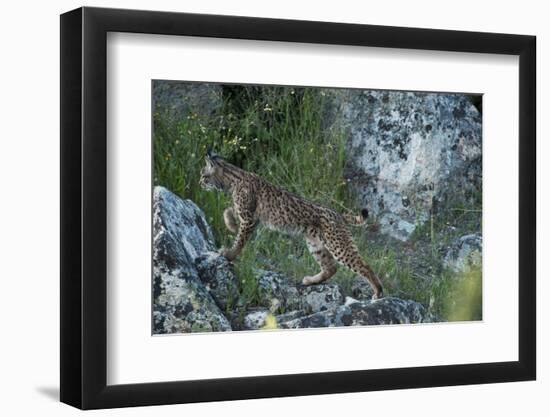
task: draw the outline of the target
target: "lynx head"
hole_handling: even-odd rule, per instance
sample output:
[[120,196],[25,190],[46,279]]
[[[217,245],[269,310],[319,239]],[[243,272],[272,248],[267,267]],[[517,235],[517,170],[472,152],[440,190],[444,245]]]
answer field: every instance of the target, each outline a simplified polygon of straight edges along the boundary
[[215,190],[223,191],[227,189],[229,184],[227,182],[224,178],[224,170],[222,165],[220,162],[224,160],[209,149],[205,158],[205,165],[202,169],[199,183],[202,188],[208,191]]

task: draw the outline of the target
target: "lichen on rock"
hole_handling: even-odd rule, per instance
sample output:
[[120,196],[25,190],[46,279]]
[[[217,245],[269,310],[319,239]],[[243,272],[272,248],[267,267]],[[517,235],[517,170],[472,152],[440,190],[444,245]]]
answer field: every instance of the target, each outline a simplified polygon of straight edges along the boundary
[[481,189],[482,134],[480,113],[465,94],[454,94],[362,90],[351,90],[335,97],[334,104],[345,116],[350,134],[346,175],[350,184],[358,194],[359,203],[369,209],[378,219],[382,232],[403,241],[407,241],[416,228],[428,220],[432,214],[450,201],[459,198],[462,202],[476,198]]
[[153,334],[194,332],[201,331],[224,331],[231,330],[230,324],[200,279],[194,261],[201,253],[214,248],[211,230],[201,210],[190,200],[182,200],[163,187],[155,187],[153,197]]
[[448,250],[443,261],[444,266],[456,272],[467,272],[473,267],[481,267],[482,257],[482,237],[480,233],[475,233],[462,236],[453,243]]

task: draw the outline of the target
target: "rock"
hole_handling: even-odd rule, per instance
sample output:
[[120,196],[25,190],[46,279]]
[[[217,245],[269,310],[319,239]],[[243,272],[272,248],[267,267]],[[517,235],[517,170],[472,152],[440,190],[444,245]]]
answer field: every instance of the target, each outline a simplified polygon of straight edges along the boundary
[[433,322],[433,318],[426,310],[423,305],[417,302],[409,300],[404,300],[393,297],[386,297],[378,300],[351,302],[340,308],[342,311],[341,318],[342,324],[346,326],[365,325],[401,324]]
[[232,330],[229,322],[199,278],[195,263],[196,258],[205,252],[214,249],[212,234],[201,210],[190,200],[183,200],[162,187],[155,187],[153,195],[153,334],[211,331],[223,331]]
[[342,316],[343,312],[341,306],[332,309],[314,313],[306,316],[296,318],[278,323],[279,328],[286,329],[309,328],[317,328],[328,327],[343,326]]
[[443,265],[457,273],[469,271],[474,266],[480,267],[482,262],[482,236],[478,233],[463,236],[451,245],[444,258]]
[[[274,316],[278,328],[285,329],[330,327],[393,324],[426,323],[434,321],[434,317],[429,314],[421,304],[413,301],[400,299],[392,297],[387,297],[377,300],[359,301],[347,296],[344,304],[334,305],[329,309],[308,314],[303,310],[294,311],[289,313]],[[272,314],[267,310],[249,313],[245,318],[245,328],[251,330],[260,329],[265,325],[267,318]]]
[[207,291],[196,276],[190,275],[181,270],[167,271],[161,261],[155,263],[153,270],[154,278],[158,292],[153,304],[153,334],[224,331],[232,330],[230,324]]
[[338,285],[334,283],[324,283],[324,284],[305,286],[302,285],[298,287],[298,291],[301,303],[301,308],[307,312],[318,312],[332,309],[336,306],[342,304],[344,300],[343,296]]
[[232,265],[227,259],[216,252],[206,252],[195,258],[195,265],[201,281],[212,296],[220,308],[225,311],[235,306],[238,302],[239,295],[238,290],[238,283]]
[[359,194],[359,202],[377,217],[382,232],[403,241],[407,240],[418,226],[451,201],[475,201],[481,194],[481,140],[482,134],[480,113],[465,94],[420,93],[389,91],[355,90],[333,98],[334,106],[344,113],[350,136],[348,143],[348,160],[346,164],[346,177],[351,186]]
[[163,187],[158,186],[154,188],[153,199],[153,209],[154,247],[155,251],[162,252],[164,261],[171,265],[190,264],[194,270],[194,260],[202,253],[215,250],[213,234],[202,211],[190,200],[183,200]]
[[265,325],[267,317],[271,314],[268,310],[262,310],[256,311],[248,314],[244,317],[243,324],[243,330],[256,330],[260,329]]
[[374,293],[369,283],[365,279],[359,278],[352,283],[351,288],[351,294],[355,299],[360,300],[371,300]]
[[389,235],[400,240],[405,241],[410,237],[416,228],[416,224],[410,222],[401,218],[397,215],[393,213],[388,213],[381,216],[379,222],[381,232]]
[[203,116],[209,116],[218,112],[221,108],[223,103],[222,96],[222,85],[202,83],[190,83],[178,81],[155,80],[153,84],[153,105],[156,112],[160,112],[167,113],[177,119],[181,119],[185,117],[195,117],[195,115]]
[[300,328],[345,326],[378,325],[433,322],[434,319],[420,303],[400,299],[392,297],[387,297],[377,300],[359,301],[347,296],[345,304],[336,307],[332,309],[297,318],[279,323],[279,328]]
[[344,305],[347,306],[354,303],[358,302],[360,301],[352,297],[347,296],[345,299]]
[[258,330],[263,328],[266,324],[268,317],[272,316],[275,320],[277,327],[281,327],[282,324],[292,321],[301,317],[305,316],[307,314],[302,310],[298,310],[278,315],[274,315],[268,310],[262,310],[249,313],[244,317],[242,329],[247,330]]
[[258,280],[258,290],[259,300],[258,305],[269,308],[274,314],[278,309],[291,310],[299,308],[300,303],[299,294],[296,286],[291,283],[288,278],[283,275],[276,272],[268,271],[260,269],[256,271],[256,276]]
[[316,312],[330,309],[343,302],[344,298],[338,285],[334,283],[326,283],[317,285],[305,286],[301,284],[296,285],[283,275],[272,271],[258,270],[257,275],[260,299],[259,305],[269,308],[272,313],[280,311],[285,312],[295,310],[302,310],[308,313]]
[[306,312],[303,310],[296,310],[294,311],[293,311],[282,314],[275,316],[277,320],[278,323],[281,323],[296,319],[297,318],[302,317],[306,315]]

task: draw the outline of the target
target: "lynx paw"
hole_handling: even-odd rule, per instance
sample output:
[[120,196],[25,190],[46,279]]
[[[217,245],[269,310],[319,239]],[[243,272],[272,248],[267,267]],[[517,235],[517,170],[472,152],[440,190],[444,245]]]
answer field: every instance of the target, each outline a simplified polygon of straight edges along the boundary
[[236,256],[232,250],[226,248],[222,248],[220,251],[220,255],[224,256],[228,261],[233,261],[236,257]]
[[305,276],[302,281],[302,284],[306,286],[315,284],[319,283],[319,280],[317,278],[317,276]]
[[383,291],[380,291],[380,292],[373,294],[372,299],[372,300],[376,300],[380,299],[384,297]]

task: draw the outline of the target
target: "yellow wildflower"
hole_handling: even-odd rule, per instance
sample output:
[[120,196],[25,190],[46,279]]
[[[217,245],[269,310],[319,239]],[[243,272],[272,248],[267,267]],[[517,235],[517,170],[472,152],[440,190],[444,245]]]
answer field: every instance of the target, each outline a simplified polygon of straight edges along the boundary
[[264,326],[261,327],[261,330],[273,330],[278,328],[276,317],[271,314],[269,314],[266,318]]

